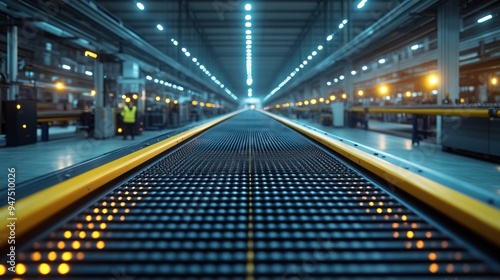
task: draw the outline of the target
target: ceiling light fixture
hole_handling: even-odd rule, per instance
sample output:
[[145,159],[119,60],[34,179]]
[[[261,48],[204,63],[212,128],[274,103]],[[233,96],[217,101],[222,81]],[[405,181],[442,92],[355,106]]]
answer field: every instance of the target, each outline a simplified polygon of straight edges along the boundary
[[367,1],[368,0],[362,0],[359,4],[358,2],[357,8],[360,9],[364,7]]
[[492,19],[492,15],[490,14],[488,15],[487,15],[477,20],[478,23],[481,23],[486,21]]

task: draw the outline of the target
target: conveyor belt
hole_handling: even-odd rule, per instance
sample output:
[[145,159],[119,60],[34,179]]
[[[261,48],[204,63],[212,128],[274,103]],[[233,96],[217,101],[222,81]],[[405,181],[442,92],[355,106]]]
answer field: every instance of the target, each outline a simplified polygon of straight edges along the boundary
[[23,279],[32,279],[47,273],[46,279],[268,279],[416,278],[435,276],[442,279],[461,279],[465,277],[492,279],[500,275],[457,241],[438,229],[388,193],[380,186],[310,140],[280,123],[254,111],[247,111],[199,135],[117,186],[36,240],[19,253],[17,270]]

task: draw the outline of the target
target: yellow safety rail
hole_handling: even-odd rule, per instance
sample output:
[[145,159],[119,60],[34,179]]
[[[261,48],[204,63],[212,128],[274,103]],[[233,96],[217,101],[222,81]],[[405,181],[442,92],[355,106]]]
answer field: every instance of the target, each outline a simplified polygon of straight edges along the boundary
[[29,196],[15,203],[14,216],[9,215],[8,205],[0,209],[0,218],[4,224],[0,229],[0,235],[1,241],[0,248],[8,245],[3,239],[9,236],[10,231],[7,225],[14,220],[7,220],[10,218],[16,218],[15,223],[15,230],[16,238],[19,238],[34,228],[42,224],[46,221],[83,197],[93,192],[114,179],[179,144],[189,139],[193,136],[205,130],[242,112],[242,110],[240,110],[216,119],[209,122],[176,135],[106,164]]
[[[465,108],[453,107],[445,108],[447,107],[431,108],[423,108],[401,107],[372,107],[366,108],[358,107],[354,107],[350,110],[353,112],[360,113],[405,113],[409,114],[432,115],[452,116],[469,117],[479,117],[486,118],[491,117],[490,114],[489,109],[485,108],[480,109],[476,108]],[[500,117],[500,109],[493,114],[497,117]]]
[[440,212],[444,214],[449,218],[462,225],[491,242],[500,247],[500,210],[488,205],[426,178],[422,176],[411,172],[401,167],[392,164],[375,156],[357,149],[323,134],[304,127],[289,120],[279,116],[262,111],[265,114],[277,120],[299,132],[320,143],[343,156],[362,167],[379,176],[396,187],[401,189]]

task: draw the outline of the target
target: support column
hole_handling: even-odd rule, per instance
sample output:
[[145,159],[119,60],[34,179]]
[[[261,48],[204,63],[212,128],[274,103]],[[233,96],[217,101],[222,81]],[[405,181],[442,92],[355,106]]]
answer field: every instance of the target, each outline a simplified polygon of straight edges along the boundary
[[114,136],[115,128],[115,119],[114,112],[115,112],[113,108],[105,108],[104,95],[104,75],[103,64],[100,60],[95,60],[94,65],[94,89],[96,93],[95,97],[94,122],[94,137],[97,139],[102,139],[109,138]]
[[352,69],[350,64],[347,64],[344,69],[344,92],[346,93],[347,97],[346,101],[351,102],[349,103],[354,104],[354,97],[355,97],[353,93],[353,77],[351,73]]
[[[459,95],[459,30],[460,26],[459,1],[449,0],[438,8],[437,29],[438,51],[438,97],[437,104],[441,105],[444,98],[446,93],[449,93],[452,100],[458,99]],[[436,141],[439,146],[441,143],[441,116],[438,116],[436,126]]]
[[17,82],[18,70],[18,30],[17,26],[12,25],[8,27],[7,36],[7,68],[8,82],[11,84],[8,90],[7,96],[7,100],[16,100],[18,96],[18,86],[12,83]]
[[[342,29],[342,44],[344,45],[348,43],[352,38],[352,23],[348,22]],[[351,20],[351,15],[350,17],[351,9],[351,0],[344,0],[342,3],[342,12],[343,18],[339,20],[337,24],[339,24],[345,19]]]
[[103,67],[103,63],[97,60],[95,60],[94,65],[94,89],[96,93],[95,98],[96,102],[95,106],[98,107],[103,107],[104,105],[104,95],[103,91],[104,87],[104,78]]

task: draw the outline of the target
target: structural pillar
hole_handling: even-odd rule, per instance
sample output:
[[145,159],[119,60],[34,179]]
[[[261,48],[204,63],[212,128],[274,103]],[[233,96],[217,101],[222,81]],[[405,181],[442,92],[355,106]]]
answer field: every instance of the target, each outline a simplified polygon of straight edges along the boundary
[[104,75],[103,64],[100,60],[95,60],[94,65],[94,89],[96,93],[95,95],[94,124],[94,137],[97,139],[103,139],[112,137],[114,135],[115,125],[115,121],[114,110],[110,108],[105,109],[104,94]]
[[95,96],[96,103],[95,106],[98,107],[103,107],[104,105],[104,78],[103,63],[97,60],[95,60],[94,65],[94,89],[96,93]]
[[[342,12],[343,18],[337,23],[340,24],[344,19],[351,20],[351,9],[352,1],[350,0],[344,0],[342,3]],[[345,26],[342,29],[342,44],[344,45],[348,43],[352,38],[352,23],[347,22],[349,23],[343,25]]]
[[17,26],[9,25],[7,33],[7,69],[8,81],[11,85],[9,87],[7,94],[7,100],[16,100],[18,95],[18,86],[15,84],[11,84],[13,83],[17,82],[18,70],[18,30]]
[[349,101],[352,104],[354,104],[355,99],[353,98],[355,97],[353,93],[353,77],[351,73],[352,69],[352,65],[351,64],[347,64],[344,69],[344,89],[346,96],[347,94],[347,100],[345,101]]
[[[438,8],[437,19],[438,61],[438,91],[437,104],[441,105],[446,93],[450,93],[450,97],[453,101],[459,98],[459,42],[460,12],[459,1],[449,0]],[[439,146],[441,143],[441,116],[438,116],[436,126],[436,141]]]

